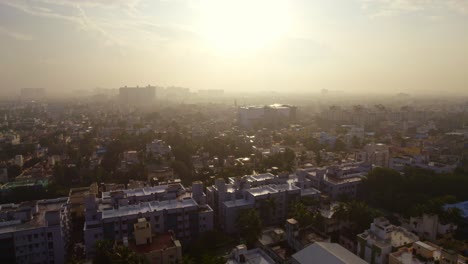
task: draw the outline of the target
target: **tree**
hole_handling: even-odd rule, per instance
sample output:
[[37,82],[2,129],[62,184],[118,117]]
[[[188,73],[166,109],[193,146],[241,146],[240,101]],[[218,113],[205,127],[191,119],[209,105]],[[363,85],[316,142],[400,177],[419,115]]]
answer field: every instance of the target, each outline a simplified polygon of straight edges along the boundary
[[374,209],[369,207],[366,203],[361,201],[354,200],[350,202],[342,202],[337,205],[334,209],[334,217],[343,222],[349,224],[350,230],[354,236],[362,232],[367,229],[374,218],[380,215],[380,212]]
[[346,146],[346,145],[342,140],[338,139],[335,142],[334,146],[334,150],[337,151],[345,151],[347,147]]
[[248,246],[252,246],[257,240],[262,230],[262,222],[259,213],[254,209],[245,209],[240,212],[237,220],[237,224],[239,231],[240,236],[246,240]]
[[116,264],[122,264],[126,263],[133,264],[144,264],[148,263],[147,259],[143,256],[139,255],[127,247],[120,245],[114,246],[112,241],[106,240],[101,240],[96,242],[95,249],[95,254],[93,259],[93,263]]
[[313,216],[311,212],[307,210],[307,209],[303,203],[299,201],[295,202],[293,202],[290,208],[290,216],[297,220],[299,224],[301,227],[305,227],[311,225],[313,222]]

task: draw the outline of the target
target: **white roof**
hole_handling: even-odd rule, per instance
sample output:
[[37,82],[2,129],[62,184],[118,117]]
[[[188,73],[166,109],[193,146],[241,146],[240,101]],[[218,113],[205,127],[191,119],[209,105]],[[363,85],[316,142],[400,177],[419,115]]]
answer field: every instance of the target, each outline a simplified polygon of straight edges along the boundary
[[294,260],[301,264],[325,264],[367,264],[367,262],[352,253],[340,245],[335,243],[317,242],[309,246],[296,253],[292,256]]

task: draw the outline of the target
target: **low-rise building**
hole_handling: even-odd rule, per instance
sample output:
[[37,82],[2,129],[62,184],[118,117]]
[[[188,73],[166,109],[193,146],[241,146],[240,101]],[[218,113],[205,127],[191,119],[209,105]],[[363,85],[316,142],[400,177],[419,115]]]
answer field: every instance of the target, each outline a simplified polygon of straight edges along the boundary
[[247,248],[245,245],[238,245],[231,253],[228,258],[226,264],[232,264],[251,263],[272,264],[276,263],[271,257],[267,255],[267,253],[262,250],[257,248],[249,250]]
[[134,224],[134,240],[128,241],[128,247],[137,253],[145,256],[149,263],[154,264],[167,264],[178,263],[182,261],[182,247],[180,241],[176,240],[172,232],[158,234],[154,236],[152,233],[151,223],[144,218],[140,218],[137,223]]
[[391,225],[389,221],[382,217],[378,218],[375,218],[369,229],[362,233],[357,235],[358,244],[357,247],[357,254],[363,259],[370,263],[381,264],[387,264],[389,254],[396,251],[400,248],[405,247],[410,247],[415,242],[420,239],[414,234],[401,227]]
[[338,244],[334,243],[322,242],[317,242],[301,250],[292,256],[292,264],[325,264],[323,263],[332,264],[366,264],[367,262],[361,259],[343,247]]
[[404,247],[393,253],[389,254],[389,264],[433,264],[437,263],[444,264],[465,264],[468,259],[460,255],[453,251],[444,249],[437,245],[429,242],[416,241],[411,248]]

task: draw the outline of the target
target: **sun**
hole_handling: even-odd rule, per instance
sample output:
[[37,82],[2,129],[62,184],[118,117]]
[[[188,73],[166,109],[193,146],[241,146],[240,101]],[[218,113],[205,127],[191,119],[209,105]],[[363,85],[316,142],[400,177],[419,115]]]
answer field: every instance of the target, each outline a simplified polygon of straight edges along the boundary
[[291,22],[287,0],[202,0],[200,7],[200,33],[206,41],[209,46],[216,51],[226,54],[235,54],[253,52],[263,48],[287,34],[289,30]]

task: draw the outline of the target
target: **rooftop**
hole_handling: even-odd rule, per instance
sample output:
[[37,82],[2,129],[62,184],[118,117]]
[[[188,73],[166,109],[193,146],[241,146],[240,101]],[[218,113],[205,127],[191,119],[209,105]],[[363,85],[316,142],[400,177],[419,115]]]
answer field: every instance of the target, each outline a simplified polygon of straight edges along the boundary
[[315,263],[320,264],[324,263],[331,264],[366,264],[367,262],[363,260],[346,249],[340,245],[335,243],[317,242],[305,248],[293,255],[293,259],[297,261],[297,263],[304,264],[306,263],[315,264]]
[[174,240],[171,234],[169,233],[162,233],[164,234],[159,234],[156,236],[152,238],[152,243],[148,244],[138,245],[136,245],[134,240],[130,240],[129,243],[129,248],[133,249],[136,252],[141,254],[142,253],[147,253],[155,251],[166,250],[164,249],[180,246],[180,242],[178,240]]
[[17,219],[1,219],[2,223],[0,225],[0,234],[4,233],[15,232],[17,231],[45,227],[49,225],[46,220],[46,213],[50,213],[59,212],[62,207],[67,201],[69,197],[64,197],[60,198],[45,200],[41,200],[37,201],[37,208],[36,206],[36,202],[30,203],[23,203],[19,205],[8,204],[6,205],[0,205],[1,211],[31,212],[31,218]]
[[141,213],[174,209],[192,207],[198,207],[198,204],[191,198],[187,199],[176,199],[163,201],[159,201],[145,202],[135,205],[120,206],[120,207],[116,209],[106,210],[102,211],[102,219],[125,216],[129,215],[133,215]]
[[[237,264],[241,263],[252,264],[273,264],[276,262],[270,258],[263,250],[257,248],[249,250],[246,250],[246,247],[243,245],[241,245],[236,247],[236,248],[233,252],[234,254],[227,260],[226,264]],[[239,250],[238,256],[235,255],[236,250]]]

